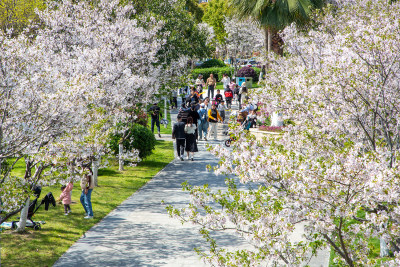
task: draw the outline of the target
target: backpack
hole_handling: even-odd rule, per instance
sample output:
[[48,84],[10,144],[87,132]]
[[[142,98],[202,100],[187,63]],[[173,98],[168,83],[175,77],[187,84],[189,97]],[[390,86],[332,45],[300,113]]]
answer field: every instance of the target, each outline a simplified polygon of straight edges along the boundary
[[207,122],[208,118],[207,117],[207,109],[200,109],[199,116],[200,114],[200,119],[201,123],[203,123]]
[[189,108],[181,108],[181,109],[178,114],[179,115],[180,115],[182,119],[182,123],[183,121],[186,125],[187,121],[187,120],[189,116],[189,112],[192,110]]
[[233,95],[231,90],[225,92],[225,97],[228,98],[233,98]]

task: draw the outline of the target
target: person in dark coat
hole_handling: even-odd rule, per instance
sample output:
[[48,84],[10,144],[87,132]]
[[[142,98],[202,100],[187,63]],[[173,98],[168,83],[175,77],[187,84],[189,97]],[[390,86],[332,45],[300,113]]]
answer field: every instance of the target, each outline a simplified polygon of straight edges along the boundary
[[198,138],[198,121],[200,120],[200,116],[197,111],[197,104],[194,102],[192,102],[190,111],[189,112],[188,116],[191,117],[192,117],[193,123],[196,127],[195,133],[196,141]]
[[176,140],[176,146],[178,158],[179,159],[182,161],[184,160],[183,158],[185,146],[185,140],[186,136],[185,131],[185,124],[182,120],[182,118],[179,114],[177,118],[178,120],[179,121],[175,123],[173,127],[172,134],[172,138]]
[[157,103],[152,104],[154,105],[147,111],[151,114],[151,130],[154,135],[154,124],[156,124],[158,132],[158,135],[161,139],[160,130],[160,117],[161,111],[160,113],[160,108]]
[[182,121],[182,122],[186,124],[187,120],[188,117],[191,110],[190,106],[188,109],[185,104],[184,102],[181,106],[180,110],[179,108],[178,116],[180,116]]

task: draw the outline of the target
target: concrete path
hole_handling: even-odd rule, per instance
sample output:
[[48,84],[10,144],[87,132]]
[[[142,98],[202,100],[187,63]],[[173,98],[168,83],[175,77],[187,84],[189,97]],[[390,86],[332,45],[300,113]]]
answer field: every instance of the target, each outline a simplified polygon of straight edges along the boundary
[[[200,141],[198,146],[200,151],[195,154],[195,161],[186,161],[174,160],[159,173],[147,184],[124,202],[90,230],[78,241],[55,263],[55,267],[102,266],[206,266],[194,251],[195,246],[207,249],[207,245],[198,232],[198,227],[191,224],[182,225],[179,221],[168,216],[162,201],[175,207],[185,207],[189,202],[189,194],[181,189],[182,182],[187,181],[192,185],[198,185],[209,184],[212,190],[225,189],[224,177],[215,175],[206,170],[207,165],[216,165],[218,161],[205,150],[205,141]],[[248,247],[245,241],[231,234],[220,233],[217,242],[226,248]],[[322,253],[319,258],[314,259],[309,266],[326,266],[326,257],[330,256]],[[219,143],[227,137],[220,135]],[[168,139],[171,137],[163,135],[162,139]],[[176,113],[171,113],[172,117],[176,117]],[[219,129],[220,134],[223,129]]]

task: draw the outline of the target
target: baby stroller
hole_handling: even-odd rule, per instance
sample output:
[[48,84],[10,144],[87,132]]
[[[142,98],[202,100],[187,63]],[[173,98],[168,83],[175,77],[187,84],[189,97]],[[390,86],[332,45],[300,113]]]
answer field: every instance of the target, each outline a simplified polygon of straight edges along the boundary
[[[45,210],[48,210],[50,204],[52,204],[54,208],[56,206],[56,202],[51,192],[50,192],[44,197],[40,203],[39,205],[38,202],[38,198],[40,197],[41,191],[41,187],[39,186],[35,186],[33,190],[36,197],[36,198],[30,203],[28,211],[26,227],[29,227],[34,229],[35,230],[40,230],[41,228],[41,224],[43,224],[43,222],[36,222],[32,220],[32,218],[41,205],[45,204]],[[13,229],[17,229],[19,221],[13,221],[11,225],[12,230]]]
[[230,147],[231,143],[234,141],[236,141],[236,137],[229,136],[229,134],[228,130],[225,130],[223,133],[224,135],[228,135],[229,137],[230,138],[226,139],[224,143],[226,147]]
[[[255,119],[246,117],[242,119],[239,118],[244,115],[243,113],[247,114],[247,112],[239,112],[238,119],[236,120],[242,124],[240,124],[241,130],[250,130],[248,129],[255,125]],[[237,138],[235,137],[231,137],[230,135],[229,139],[225,140],[225,146],[229,148],[232,142],[237,140]],[[223,132],[224,135],[229,135],[228,129]]]

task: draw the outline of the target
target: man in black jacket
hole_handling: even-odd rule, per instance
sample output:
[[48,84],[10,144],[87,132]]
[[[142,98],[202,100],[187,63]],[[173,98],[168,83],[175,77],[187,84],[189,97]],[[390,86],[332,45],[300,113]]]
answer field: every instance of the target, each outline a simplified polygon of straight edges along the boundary
[[182,118],[179,114],[177,118],[178,120],[179,121],[175,123],[173,127],[172,134],[172,138],[175,139],[176,139],[176,146],[178,158],[182,161],[183,161],[184,150],[185,148],[185,133],[184,128],[185,130],[185,124],[182,120]]
[[156,104],[158,103],[154,103],[152,107],[150,108],[148,112],[150,112],[151,116],[151,130],[154,135],[154,124],[156,124],[158,132],[158,135],[161,139],[160,130],[160,107]]

